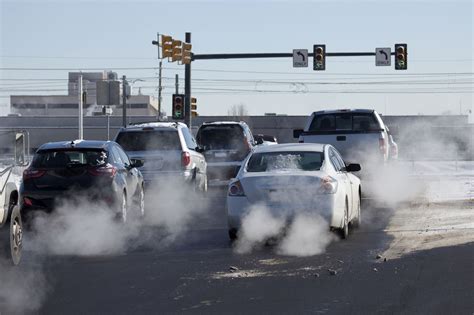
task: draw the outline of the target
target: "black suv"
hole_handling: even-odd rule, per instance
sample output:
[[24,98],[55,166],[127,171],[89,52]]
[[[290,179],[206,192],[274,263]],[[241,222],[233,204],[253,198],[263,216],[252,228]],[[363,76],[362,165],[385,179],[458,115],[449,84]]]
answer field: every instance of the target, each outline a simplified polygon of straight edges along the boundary
[[144,217],[144,184],[142,174],[137,168],[143,165],[143,161],[136,159],[131,160],[117,143],[110,141],[89,141],[77,140],[73,141],[53,142],[44,144],[36,151],[31,164],[23,173],[23,179],[20,190],[21,202],[21,212],[24,219],[28,220],[33,211],[38,210],[49,212],[53,210],[60,198],[70,198],[84,191],[90,199],[104,201],[115,213],[119,221],[126,222],[129,205],[133,207],[138,216]]
[[254,148],[256,144],[250,129],[246,123],[242,121],[238,122],[232,121],[218,121],[214,122],[206,122],[201,125],[197,133],[196,139],[199,145],[203,148],[208,167],[207,171],[209,187],[227,186],[229,179],[235,177],[240,167],[242,162],[245,158]]

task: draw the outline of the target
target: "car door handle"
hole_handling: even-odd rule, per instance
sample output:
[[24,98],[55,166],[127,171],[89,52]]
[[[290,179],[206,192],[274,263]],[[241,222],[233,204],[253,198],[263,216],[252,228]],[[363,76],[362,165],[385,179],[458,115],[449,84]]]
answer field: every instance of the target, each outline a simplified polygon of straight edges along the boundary
[[346,141],[346,136],[337,136],[336,139],[338,141]]

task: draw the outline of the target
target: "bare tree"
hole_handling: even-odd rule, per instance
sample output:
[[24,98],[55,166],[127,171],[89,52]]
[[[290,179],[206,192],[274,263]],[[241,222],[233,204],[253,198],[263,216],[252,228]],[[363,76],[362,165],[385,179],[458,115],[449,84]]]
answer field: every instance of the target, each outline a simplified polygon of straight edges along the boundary
[[248,116],[248,111],[246,105],[242,103],[238,103],[240,104],[235,104],[231,106],[228,110],[228,116],[231,116],[235,118],[233,119],[244,120],[245,117]]

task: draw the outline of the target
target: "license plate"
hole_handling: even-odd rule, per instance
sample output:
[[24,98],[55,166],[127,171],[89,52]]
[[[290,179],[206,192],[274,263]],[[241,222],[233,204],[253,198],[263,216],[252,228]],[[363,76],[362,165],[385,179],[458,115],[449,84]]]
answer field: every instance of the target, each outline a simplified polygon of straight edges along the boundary
[[227,153],[223,152],[216,152],[215,154],[215,158],[216,157],[220,158],[227,157]]

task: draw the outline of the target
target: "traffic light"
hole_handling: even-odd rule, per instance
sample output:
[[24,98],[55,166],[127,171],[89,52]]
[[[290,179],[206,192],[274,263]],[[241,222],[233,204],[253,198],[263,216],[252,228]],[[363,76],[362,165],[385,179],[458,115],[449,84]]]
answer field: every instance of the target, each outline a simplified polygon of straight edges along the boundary
[[173,39],[171,36],[165,35],[161,35],[161,57],[164,58],[168,58],[172,56],[173,54],[173,49],[171,45],[173,41]]
[[176,61],[180,61],[182,59],[182,55],[181,53],[182,51],[181,46],[182,42],[179,40],[173,40],[172,43],[172,55],[171,60],[172,62]]
[[191,99],[191,111],[192,117],[196,117],[200,115],[197,112],[197,98],[193,97]]
[[395,70],[407,70],[407,44],[395,44]]
[[184,119],[184,103],[185,95],[183,94],[173,94],[172,97],[172,118],[176,120],[180,120]]
[[182,56],[181,63],[184,64],[190,64],[192,60],[191,54],[192,45],[189,43],[183,43],[182,46],[182,50],[181,54]]
[[326,46],[323,44],[318,44],[313,46],[313,59],[314,57],[313,70],[319,71],[324,70],[325,70],[326,60]]

